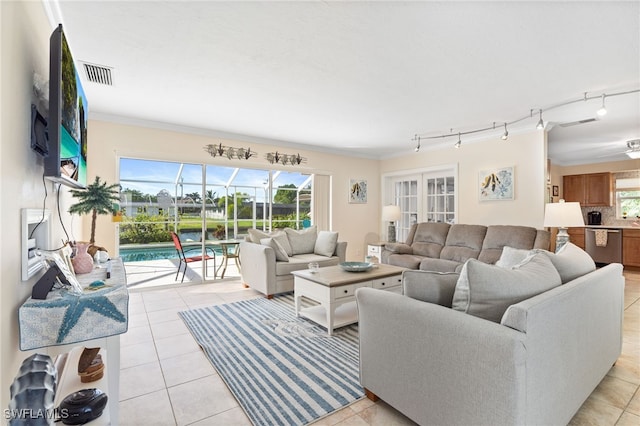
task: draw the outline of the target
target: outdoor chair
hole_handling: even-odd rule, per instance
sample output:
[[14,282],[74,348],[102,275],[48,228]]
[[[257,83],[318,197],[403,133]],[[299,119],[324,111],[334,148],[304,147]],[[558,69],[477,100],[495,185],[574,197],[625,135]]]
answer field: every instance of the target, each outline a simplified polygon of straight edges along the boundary
[[[175,279],[177,280],[179,274],[183,264],[184,264],[184,268],[181,283],[183,283],[188,264],[194,262],[205,261],[205,277],[208,269],[207,264],[208,260],[214,260],[214,280],[216,277],[216,253],[211,247],[205,247],[205,254],[203,257],[200,247],[184,250],[179,237],[175,232],[170,232],[179,258],[179,264]],[[197,250],[200,254],[199,255],[187,256],[185,253],[193,252]]]

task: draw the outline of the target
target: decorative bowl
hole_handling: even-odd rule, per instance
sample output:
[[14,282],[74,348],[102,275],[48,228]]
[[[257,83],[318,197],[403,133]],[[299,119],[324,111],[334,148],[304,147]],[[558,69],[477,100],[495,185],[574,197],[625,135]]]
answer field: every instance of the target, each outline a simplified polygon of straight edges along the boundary
[[343,270],[350,272],[362,272],[370,270],[373,266],[373,264],[369,262],[344,262],[340,264],[340,265]]

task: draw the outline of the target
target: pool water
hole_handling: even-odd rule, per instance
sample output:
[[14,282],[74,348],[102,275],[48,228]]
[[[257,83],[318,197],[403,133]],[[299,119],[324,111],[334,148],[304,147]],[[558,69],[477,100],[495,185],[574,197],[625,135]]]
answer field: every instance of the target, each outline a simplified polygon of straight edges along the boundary
[[[131,247],[124,246],[120,246],[119,254],[123,261],[124,262],[130,262],[145,261],[167,259],[177,259],[178,257],[175,247],[172,245],[160,246],[162,245],[136,245]],[[217,256],[222,256],[222,252],[220,247],[214,247]],[[193,251],[186,247],[184,249],[187,256],[190,254],[195,254],[195,250]]]

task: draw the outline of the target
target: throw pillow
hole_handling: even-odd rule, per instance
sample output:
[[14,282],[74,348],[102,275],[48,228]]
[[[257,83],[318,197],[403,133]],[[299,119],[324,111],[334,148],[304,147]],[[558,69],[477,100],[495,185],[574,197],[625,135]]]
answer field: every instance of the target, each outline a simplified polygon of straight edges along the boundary
[[315,225],[306,229],[298,231],[290,228],[285,228],[284,230],[288,238],[289,243],[291,246],[293,255],[314,253],[314,251],[317,234],[317,228]]
[[333,256],[336,248],[338,237],[338,233],[329,231],[319,231],[315,243],[314,249],[314,253],[318,255],[329,257]]
[[506,309],[511,305],[544,292],[561,284],[560,276],[548,257],[543,254],[539,253],[532,256],[518,267],[513,269],[505,269],[473,259],[468,260],[463,267],[454,292],[452,307],[453,309],[496,322],[500,321]]
[[545,254],[551,261],[559,273],[563,284],[595,270],[596,266],[591,256],[579,247],[569,242],[562,247],[559,252],[554,253],[544,250],[536,250]]
[[261,244],[261,240],[265,238],[274,238],[282,247],[285,251],[288,256],[292,256],[293,252],[287,236],[285,232],[281,230],[277,230],[269,233],[255,229],[248,229],[248,234],[251,241],[257,244]]
[[504,246],[500,259],[494,264],[505,269],[510,269],[514,267],[523,262],[526,258],[532,254],[532,250],[520,249],[515,248],[507,246]]
[[282,261],[289,262],[289,257],[284,249],[281,245],[276,239],[272,238],[264,238],[259,241],[262,245],[270,247],[274,250],[276,259],[278,261]]

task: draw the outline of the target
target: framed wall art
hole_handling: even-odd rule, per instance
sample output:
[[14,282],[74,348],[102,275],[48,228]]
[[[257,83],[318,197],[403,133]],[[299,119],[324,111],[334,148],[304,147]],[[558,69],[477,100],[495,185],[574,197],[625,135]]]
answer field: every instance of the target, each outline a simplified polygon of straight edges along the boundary
[[363,179],[350,179],[349,188],[349,203],[356,204],[362,204],[367,203],[367,181]]
[[514,167],[506,167],[497,169],[483,170],[479,172],[479,197],[480,201],[509,200],[514,200]]

